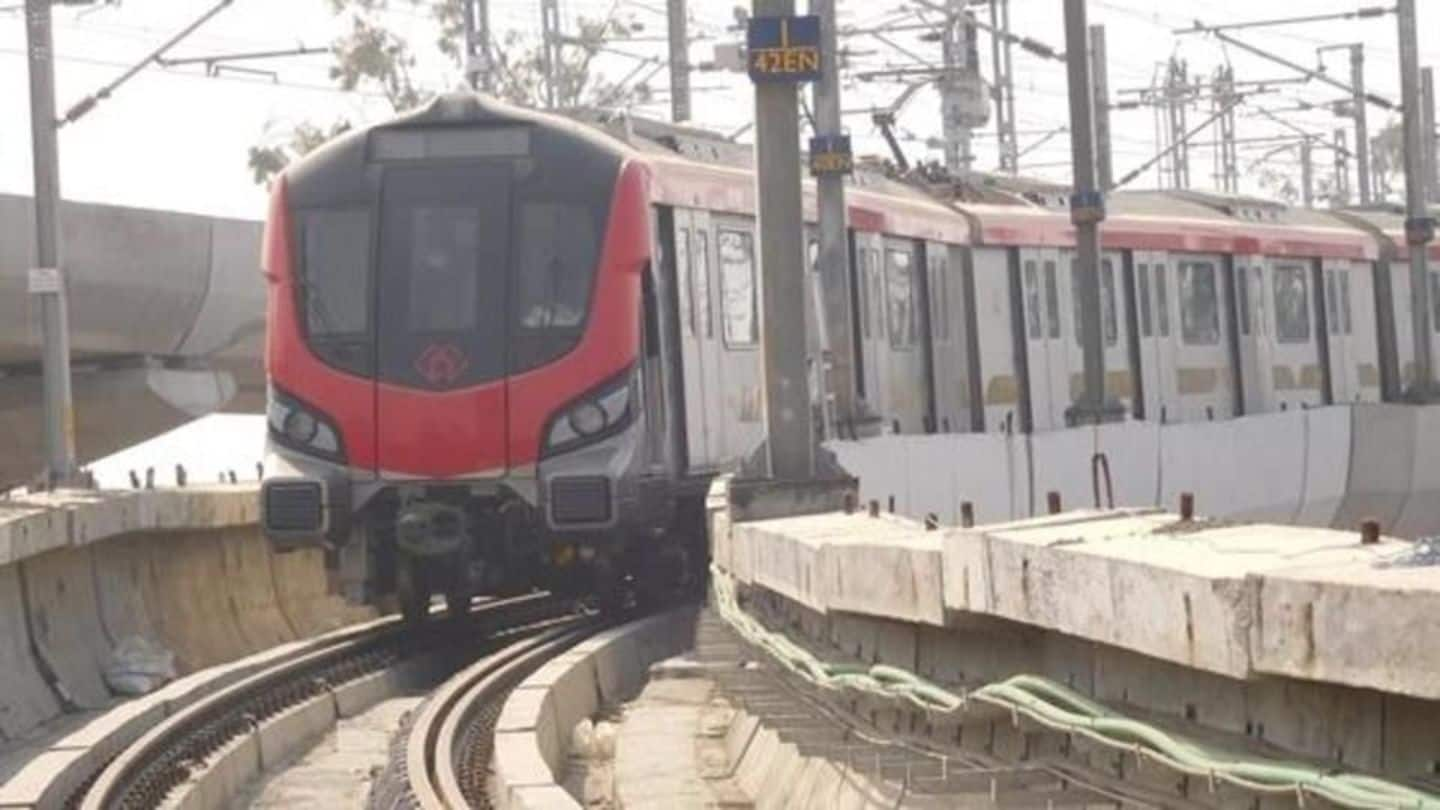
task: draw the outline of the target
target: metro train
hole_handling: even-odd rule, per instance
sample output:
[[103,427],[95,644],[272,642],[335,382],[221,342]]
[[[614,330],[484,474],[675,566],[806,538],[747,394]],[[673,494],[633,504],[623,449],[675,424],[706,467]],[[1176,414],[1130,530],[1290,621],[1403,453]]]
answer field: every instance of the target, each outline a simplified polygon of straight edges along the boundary
[[[262,493],[263,526],[277,549],[323,546],[338,585],[355,601],[394,601],[415,619],[438,593],[456,610],[475,593],[534,587],[612,594],[626,578],[643,586],[704,570],[703,497],[710,478],[753,457],[764,439],[756,190],[749,149],[709,133],[607,113],[541,114],[470,94],[453,94],[387,123],[346,134],[290,167],[274,185],[264,247],[270,460]],[[1102,230],[1102,318],[1107,387],[1134,420],[1184,421],[1400,396],[1410,371],[1409,287],[1399,215],[1381,210],[1324,213],[1242,198],[1172,192],[1114,194]],[[1039,431],[1063,427],[1082,380],[1073,245],[1064,189],[1013,182],[902,181],[862,167],[848,184],[848,268],[811,266],[806,317],[819,423],[843,438],[884,432]],[[814,190],[806,183],[807,248],[816,257]]]

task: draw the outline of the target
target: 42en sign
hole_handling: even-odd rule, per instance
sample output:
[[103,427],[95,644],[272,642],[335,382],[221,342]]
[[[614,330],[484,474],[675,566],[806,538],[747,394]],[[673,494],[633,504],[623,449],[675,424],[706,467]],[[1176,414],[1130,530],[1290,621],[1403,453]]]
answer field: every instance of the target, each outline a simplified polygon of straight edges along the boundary
[[747,40],[749,75],[754,82],[802,82],[817,81],[821,78],[820,18],[816,15],[778,17],[755,17],[748,20]]

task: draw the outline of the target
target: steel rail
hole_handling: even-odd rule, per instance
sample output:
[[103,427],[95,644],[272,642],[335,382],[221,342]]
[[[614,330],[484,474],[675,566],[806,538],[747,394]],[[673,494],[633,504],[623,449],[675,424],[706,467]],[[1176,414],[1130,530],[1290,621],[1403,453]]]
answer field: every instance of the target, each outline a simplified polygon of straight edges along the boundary
[[508,689],[531,671],[586,638],[614,625],[615,621],[590,617],[573,619],[509,646],[473,664],[450,679],[435,692],[420,714],[411,730],[406,749],[406,770],[411,792],[418,807],[424,810],[460,810],[471,807],[480,798],[467,795],[459,775],[461,760],[470,754],[462,740],[483,708],[498,701]]
[[569,603],[544,594],[534,594],[475,605],[466,618],[411,626],[393,616],[307,644],[265,668],[217,690],[178,710],[125,748],[104,767],[74,805],[84,810],[156,806],[189,776],[191,768],[238,737],[253,730],[261,721],[326,690],[440,649],[457,633],[482,628],[474,640],[488,639],[490,632],[519,624],[549,620],[571,611]]

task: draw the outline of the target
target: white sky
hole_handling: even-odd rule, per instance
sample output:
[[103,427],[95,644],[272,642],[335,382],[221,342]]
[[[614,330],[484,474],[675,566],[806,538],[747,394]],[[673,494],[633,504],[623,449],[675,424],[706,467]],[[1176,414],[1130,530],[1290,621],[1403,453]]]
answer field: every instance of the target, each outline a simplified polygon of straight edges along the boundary
[[[264,214],[264,193],[250,181],[245,150],[302,119],[326,123],[339,116],[381,121],[389,108],[374,94],[338,92],[328,77],[328,54],[247,65],[275,71],[279,80],[237,75],[207,78],[200,67],[147,70],[76,124],[61,131],[62,190],[66,198],[252,218]],[[1155,66],[1176,52],[1204,77],[1229,58],[1239,80],[1291,76],[1289,71],[1233,49],[1228,55],[1213,39],[1169,33],[1198,16],[1207,23],[1348,11],[1384,0],[1191,0],[1185,3],[1138,0],[1090,0],[1090,22],[1106,24],[1112,90],[1149,84]],[[58,108],[63,112],[212,5],[211,0],[124,0],[122,4],[81,13],[64,7],[56,10]],[[327,44],[343,29],[324,0],[239,0],[169,55],[174,57]],[[1367,80],[1371,91],[1398,101],[1397,25],[1394,17],[1236,32],[1236,36],[1311,66],[1317,45],[1363,41],[1367,49]],[[0,12],[0,192],[29,193],[31,182],[27,79],[22,15]],[[1063,64],[1041,61],[1017,49],[1014,53],[1021,148],[1069,118]],[[697,123],[729,132],[745,124],[754,109],[750,86],[741,75],[695,73]],[[1297,100],[1330,101],[1344,94],[1314,82],[1253,99],[1241,108],[1240,137],[1270,136],[1283,131],[1254,108],[1295,108]],[[1115,113],[1115,175],[1119,177],[1154,153],[1154,116],[1151,111]],[[425,12],[404,10],[388,16],[424,56],[419,72],[434,87],[454,86],[459,74],[431,52],[437,31]],[[563,17],[619,15],[644,25],[644,35],[664,34],[663,0],[561,0]],[[1012,0],[1013,30],[1063,50],[1062,0]],[[709,60],[714,41],[731,40],[732,1],[689,0],[695,33],[709,38],[694,45],[692,62]],[[907,152],[918,155],[925,139],[938,135],[938,99],[928,90],[917,95],[901,116],[900,127],[917,139],[906,143]],[[1059,136],[1021,160],[1026,173],[1068,182],[1069,136]],[[539,0],[491,0],[495,32],[538,29]],[[909,9],[901,0],[839,0],[843,24],[865,25],[893,18]],[[1440,19],[1440,0],[1420,0],[1421,64],[1440,64]],[[909,58],[871,37],[849,40],[858,67],[908,64]],[[901,90],[899,84],[860,84],[847,88],[843,103],[847,109],[888,103]],[[884,146],[865,114],[846,119],[861,152],[884,153]],[[1311,131],[1327,133],[1350,123],[1323,112],[1287,113],[1284,117]],[[1192,151],[1191,177],[1196,187],[1213,187],[1211,152]],[[976,142],[979,168],[995,166],[993,123]],[[901,33],[896,42],[938,62],[940,47]],[[597,67],[614,78],[630,71],[634,61],[608,56]],[[1326,57],[1332,74],[1348,82],[1348,57],[1337,52]],[[1248,168],[1267,147],[1241,151],[1247,191],[1256,192]],[[634,54],[661,54],[661,45],[639,42],[619,46]],[[636,112],[657,116],[668,115],[668,97],[661,93],[659,103]],[[981,34],[981,73],[989,76],[989,40]],[[1387,113],[1370,107],[1372,133],[1385,124]],[[1329,153],[1317,153],[1317,172],[1329,171]],[[1299,165],[1297,156],[1274,157],[1276,166]],[[1196,108],[1189,113],[1192,127],[1209,116]],[[661,71],[651,86],[663,91],[667,74]],[[1154,185],[1153,172],[1135,185]],[[0,0],[2,10],[17,0]]]

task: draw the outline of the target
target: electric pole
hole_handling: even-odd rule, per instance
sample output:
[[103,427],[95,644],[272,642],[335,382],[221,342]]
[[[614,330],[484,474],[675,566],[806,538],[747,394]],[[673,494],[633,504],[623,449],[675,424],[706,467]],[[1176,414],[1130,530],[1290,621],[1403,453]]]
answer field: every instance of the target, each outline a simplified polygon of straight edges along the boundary
[[[760,297],[769,475],[778,480],[809,480],[815,472],[813,421],[806,363],[807,329],[803,235],[803,216],[800,169],[798,91],[790,81],[756,81],[755,86],[755,139],[761,292]],[[752,27],[765,18],[779,18],[782,29],[795,10],[794,0],[753,0]],[[758,55],[751,49],[752,71]]]
[[983,124],[988,113],[988,103],[983,110],[976,110],[975,97],[979,88],[978,61],[975,44],[976,32],[971,13],[963,8],[963,0],[948,0],[945,7],[945,20],[942,35],[943,74],[939,84],[942,108],[942,124],[946,170],[954,177],[969,171],[973,158],[971,139],[971,128]]
[[1307,137],[1300,140],[1300,150],[1302,198],[1305,209],[1313,208],[1314,196],[1312,141]]
[[463,10],[464,33],[466,46],[462,66],[465,72],[467,84],[472,88],[488,93],[493,92],[493,56],[491,50],[491,35],[489,21],[489,0],[465,0]]
[[541,0],[542,30],[542,67],[545,81],[546,107],[554,110],[560,103],[559,74],[561,68],[560,62],[562,43],[562,33],[558,0]]
[[1215,181],[1225,193],[1238,193],[1239,181],[1238,150],[1236,140],[1236,120],[1233,103],[1235,96],[1233,69],[1227,66],[1217,68],[1213,84],[1212,104],[1219,136],[1217,140],[1218,150],[1215,154]]
[[1350,153],[1347,144],[1346,133],[1345,129],[1336,129],[1333,136],[1334,140],[1333,150],[1335,154],[1334,171],[1334,187],[1331,199],[1332,207],[1344,207],[1350,203],[1348,157]]
[[1353,96],[1352,100],[1356,142],[1355,149],[1358,177],[1359,199],[1361,205],[1368,205],[1372,199],[1371,171],[1366,107],[1367,103],[1365,90],[1363,45],[1357,43],[1350,46],[1351,81]]
[[1172,187],[1183,190],[1190,188],[1189,152],[1186,140],[1186,110],[1190,91],[1186,63],[1172,57],[1168,64],[1166,84],[1166,111],[1169,128],[1168,141],[1173,149],[1171,159]]
[[989,0],[993,66],[993,83],[992,96],[994,100],[997,131],[997,147],[1000,171],[1013,175],[1018,174],[1018,153],[1019,149],[1016,128],[1012,63],[1012,43],[1010,35],[1009,0]]
[[[852,346],[850,310],[848,306],[849,268],[844,173],[822,172],[816,178],[818,205],[819,247],[815,271],[820,303],[817,314],[821,353],[817,358],[822,420],[827,438],[834,436],[830,394],[835,391],[835,409],[844,414],[853,414],[851,395],[855,390],[852,358],[848,352],[834,352],[833,346]],[[816,137],[840,139],[841,134],[840,61],[835,0],[811,0],[811,13],[820,18],[821,77],[813,86]],[[833,334],[827,330],[831,323],[836,327]]]
[[1440,175],[1437,175],[1437,144],[1435,106],[1435,93],[1433,68],[1427,67],[1421,70],[1422,90],[1422,109],[1424,117],[1423,130],[1425,134],[1425,143],[1424,155],[1426,168],[1425,173],[1427,192],[1427,201],[1433,204],[1440,201]]
[[1425,201],[1426,176],[1423,151],[1430,139],[1423,130],[1426,117],[1423,113],[1419,71],[1415,0],[1399,0],[1397,10],[1399,36],[1405,155],[1406,213],[1406,236],[1409,247],[1412,315],[1416,377],[1413,383],[1412,396],[1423,401],[1429,398],[1434,378],[1432,372],[1429,276],[1427,270],[1427,246],[1434,236],[1434,222],[1429,216]]
[[1104,193],[1096,186],[1093,109],[1094,94],[1091,87],[1086,0],[1064,0],[1064,10],[1074,190],[1071,199],[1071,219],[1076,229],[1076,266],[1078,270],[1085,391],[1071,407],[1069,421],[1074,424],[1100,423],[1115,415],[1118,408],[1107,401],[1104,388],[1105,372],[1101,328],[1100,259],[1099,224],[1105,218]]
[[1103,25],[1093,25],[1089,27],[1091,52],[1090,67],[1094,94],[1093,105],[1094,109],[1098,183],[1101,189],[1109,189],[1113,184],[1113,159],[1105,30]]
[[46,460],[45,480],[48,485],[73,482],[77,473],[65,277],[61,266],[59,209],[60,201],[58,143],[55,104],[51,0],[26,0],[25,6],[30,88],[36,234],[35,264],[29,275],[29,291],[37,300],[41,318],[44,433]]
[[672,119],[676,123],[692,119],[690,83],[689,47],[686,0],[667,0],[668,41]]

